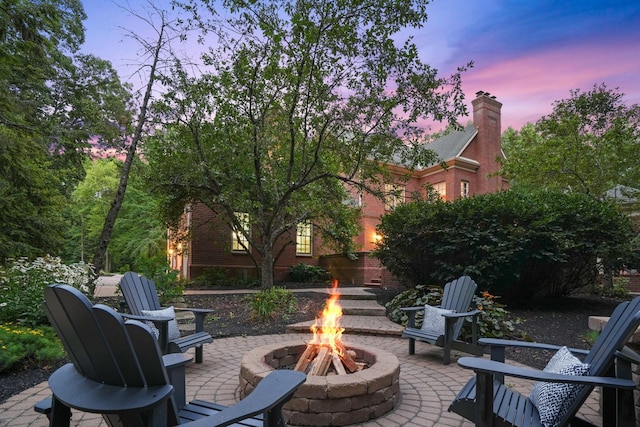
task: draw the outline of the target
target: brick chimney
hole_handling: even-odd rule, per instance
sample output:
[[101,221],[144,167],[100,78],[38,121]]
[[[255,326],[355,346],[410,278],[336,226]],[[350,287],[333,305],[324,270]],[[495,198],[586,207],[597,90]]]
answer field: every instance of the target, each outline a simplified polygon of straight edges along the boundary
[[480,164],[477,173],[478,180],[477,185],[476,192],[480,194],[490,192],[496,192],[506,188],[501,177],[491,177],[487,176],[500,169],[496,159],[497,157],[502,156],[501,141],[501,110],[502,104],[496,100],[496,97],[487,92],[477,91],[476,98],[472,101],[473,111],[473,125],[477,129],[478,133],[475,139],[476,149],[476,159]]

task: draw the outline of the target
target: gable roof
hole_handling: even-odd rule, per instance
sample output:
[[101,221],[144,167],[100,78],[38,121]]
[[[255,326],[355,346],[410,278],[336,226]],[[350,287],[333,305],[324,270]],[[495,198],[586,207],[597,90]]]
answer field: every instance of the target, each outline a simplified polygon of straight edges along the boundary
[[[423,147],[435,152],[437,158],[434,162],[424,165],[419,166],[418,169],[426,169],[441,162],[456,158],[460,158],[464,151],[478,133],[477,129],[471,124],[460,131],[454,131],[439,138],[429,143],[423,144]],[[405,166],[407,165],[399,159],[399,156],[395,155],[393,164]]]
[[455,157],[459,157],[477,133],[477,131],[473,125],[468,125],[461,131],[455,131],[441,137],[430,143],[425,145],[425,147],[435,152],[440,160],[447,160]]

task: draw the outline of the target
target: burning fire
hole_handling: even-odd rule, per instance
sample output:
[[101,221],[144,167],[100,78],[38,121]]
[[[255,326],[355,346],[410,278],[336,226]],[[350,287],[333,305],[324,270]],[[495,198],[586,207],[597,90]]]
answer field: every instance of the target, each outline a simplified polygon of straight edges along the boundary
[[325,307],[320,318],[316,318],[314,325],[310,328],[314,335],[313,340],[309,343],[316,345],[330,347],[334,353],[343,356],[344,347],[341,343],[341,338],[344,328],[340,327],[340,319],[342,316],[342,309],[339,303],[340,294],[338,290],[338,280],[333,279],[330,291],[330,297],[327,299]]

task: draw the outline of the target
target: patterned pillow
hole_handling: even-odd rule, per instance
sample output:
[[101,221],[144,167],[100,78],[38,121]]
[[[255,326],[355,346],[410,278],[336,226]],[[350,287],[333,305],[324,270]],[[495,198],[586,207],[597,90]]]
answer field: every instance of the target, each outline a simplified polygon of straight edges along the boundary
[[432,334],[438,336],[443,335],[445,330],[445,318],[443,314],[455,312],[453,310],[449,310],[425,305],[424,310],[424,316],[422,325],[420,329],[427,333]]
[[[569,408],[573,403],[584,386],[575,384],[542,382],[539,382],[534,385],[529,397],[533,404],[537,407],[542,425],[546,427],[555,426],[566,416]],[[588,375],[590,366],[591,365],[582,363],[577,357],[573,356],[566,346],[558,350],[548,363],[544,370],[546,372],[570,375]]]
[[[171,341],[180,338],[180,333],[177,322],[175,319],[175,311],[173,306],[164,309],[158,310],[142,310],[142,315],[149,317],[168,317],[173,319],[168,322],[168,340]],[[159,331],[151,320],[145,323],[147,323],[150,327],[154,333],[157,339],[159,336]]]

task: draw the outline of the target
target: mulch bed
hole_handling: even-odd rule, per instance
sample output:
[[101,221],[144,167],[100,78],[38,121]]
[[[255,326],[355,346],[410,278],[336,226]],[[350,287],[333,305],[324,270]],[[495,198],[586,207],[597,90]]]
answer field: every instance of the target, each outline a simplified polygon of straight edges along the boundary
[[[588,317],[592,315],[608,316],[620,301],[618,300],[583,295],[567,298],[557,299],[554,303],[530,304],[526,308],[514,307],[507,307],[512,316],[520,318],[525,322],[517,327],[533,341],[543,342],[577,348],[589,348],[586,338]],[[190,307],[215,309],[213,321],[207,323],[208,332],[215,338],[272,334],[285,334],[285,325],[314,319],[324,306],[326,296],[320,293],[297,293],[297,312],[289,314],[279,314],[267,322],[258,322],[250,318],[250,310],[244,295],[201,295],[185,297],[186,304]],[[12,372],[4,372],[0,374],[0,404],[12,396],[47,379],[50,374],[66,361],[63,360],[49,366],[33,369],[19,369]],[[539,369],[543,368],[551,355],[547,353],[522,350],[508,352],[507,358]],[[377,300],[383,305],[395,295],[394,291],[376,290]],[[118,308],[119,298],[99,298],[98,302]]]

